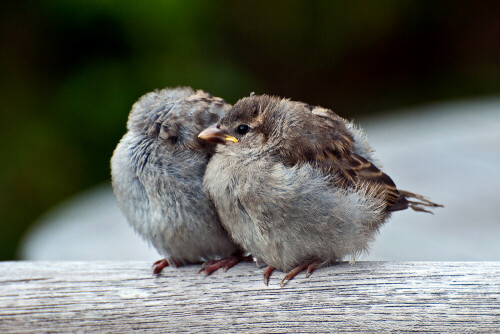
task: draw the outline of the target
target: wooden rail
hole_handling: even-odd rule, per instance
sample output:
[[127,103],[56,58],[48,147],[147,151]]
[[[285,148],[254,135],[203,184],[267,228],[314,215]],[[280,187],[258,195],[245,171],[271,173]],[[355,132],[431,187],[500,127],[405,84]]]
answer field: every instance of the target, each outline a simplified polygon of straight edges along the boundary
[[196,274],[199,266],[165,269],[161,276],[153,278],[150,263],[140,262],[0,262],[0,333],[76,332],[95,333],[118,333],[131,331],[168,333],[243,332],[259,333],[338,332],[364,331],[371,332],[403,331],[442,332],[500,332],[500,262],[359,262],[353,265],[341,264],[316,270],[308,280],[301,273],[281,289],[279,283],[284,274],[275,271],[268,287],[263,284],[260,270],[250,263],[240,264],[226,272],[221,271],[208,276]]

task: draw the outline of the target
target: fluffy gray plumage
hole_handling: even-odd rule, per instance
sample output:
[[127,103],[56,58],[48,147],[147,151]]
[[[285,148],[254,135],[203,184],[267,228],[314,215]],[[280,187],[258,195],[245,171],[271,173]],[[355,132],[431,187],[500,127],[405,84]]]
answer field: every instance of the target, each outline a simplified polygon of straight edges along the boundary
[[176,88],[157,91],[146,94],[132,107],[127,124],[128,131],[118,144],[111,160],[112,184],[118,205],[135,231],[156,248],[159,253],[167,258],[171,264],[194,263],[207,260],[229,257],[238,250],[221,225],[213,204],[206,195],[202,187],[202,180],[206,166],[214,150],[214,144],[201,140],[197,136],[200,131],[217,121],[231,106],[221,99],[200,90],[196,92],[189,88]]
[[[303,264],[313,264],[319,266],[348,258],[353,259],[368,248],[378,229],[390,217],[390,212],[408,208],[423,211],[422,206],[438,206],[414,194],[398,191],[390,178],[376,167],[380,165],[375,159],[362,130],[341,118],[330,110],[269,96],[252,96],[238,101],[216,126],[207,129],[200,134],[201,138],[223,144],[217,146],[216,153],[208,165],[204,179],[205,189],[213,200],[223,224],[237,243],[270,266],[286,272]],[[410,202],[406,198],[417,198],[425,202]]]
[[277,163],[271,157],[263,157],[257,161],[228,154],[222,148],[208,166],[205,179],[206,189],[212,196],[223,223],[237,243],[270,266],[286,272],[303,262],[317,259],[323,264],[341,260],[347,256],[353,258],[366,249],[378,226],[388,217],[388,213],[384,212],[384,202],[364,188],[356,189],[344,189],[329,186],[328,177],[308,164],[290,167]]

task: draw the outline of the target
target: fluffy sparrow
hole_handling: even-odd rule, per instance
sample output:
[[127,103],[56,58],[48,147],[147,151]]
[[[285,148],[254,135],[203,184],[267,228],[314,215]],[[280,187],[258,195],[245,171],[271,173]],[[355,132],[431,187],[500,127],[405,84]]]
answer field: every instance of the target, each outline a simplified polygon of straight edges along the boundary
[[350,257],[352,261],[362,252],[367,250],[379,228],[389,217],[391,212],[411,208],[417,211],[425,211],[429,208],[441,206],[430,201],[419,195],[397,189],[391,178],[380,170],[362,131],[330,110],[284,99],[263,95],[244,98],[237,102],[217,123],[199,134],[200,138],[219,144],[206,170],[204,184],[217,209],[223,225],[238,244],[268,265],[264,273],[266,285],[273,268],[288,272],[282,281],[282,286],[299,272],[307,269],[307,276],[317,267],[325,265]]
[[214,206],[205,193],[202,186],[202,180],[207,164],[215,150],[215,144],[197,138],[200,131],[217,121],[231,106],[221,99],[200,90],[195,92],[190,88],[174,88],[148,93],[139,99],[133,106],[128,119],[127,127],[128,131],[123,137],[116,148],[111,161],[112,184],[118,205],[135,231],[156,248],[165,259],[158,261],[153,265],[155,274],[170,264],[175,266],[206,261],[202,269],[207,274],[221,267],[229,268],[241,259],[239,249],[231,240],[221,224]]

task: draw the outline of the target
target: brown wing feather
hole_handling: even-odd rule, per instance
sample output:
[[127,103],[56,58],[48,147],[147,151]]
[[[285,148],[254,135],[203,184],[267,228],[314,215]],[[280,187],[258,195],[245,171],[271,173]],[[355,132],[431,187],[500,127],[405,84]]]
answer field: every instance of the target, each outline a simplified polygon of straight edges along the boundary
[[376,187],[376,193],[384,197],[387,204],[387,210],[390,211],[402,210],[408,208],[408,204],[404,197],[401,195],[392,179],[367,160],[360,156],[352,153],[346,158],[350,163],[350,167],[346,167],[352,169],[357,177],[357,184],[362,184],[367,185],[369,188]]
[[307,162],[322,170],[326,174],[331,175],[333,184],[338,187],[365,187],[382,197],[387,204],[387,211],[402,210],[408,208],[408,203],[398,190],[392,179],[369,161],[353,152],[353,139],[343,120],[331,110],[317,107],[312,109],[303,108],[304,116],[301,126],[305,128],[305,133],[295,134],[286,138],[281,154],[287,166]]

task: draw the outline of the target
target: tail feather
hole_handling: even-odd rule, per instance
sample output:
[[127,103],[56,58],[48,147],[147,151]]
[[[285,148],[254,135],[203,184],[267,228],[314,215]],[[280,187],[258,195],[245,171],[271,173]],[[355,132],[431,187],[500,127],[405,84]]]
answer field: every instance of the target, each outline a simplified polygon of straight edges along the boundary
[[433,212],[429,210],[429,208],[444,207],[443,205],[435,203],[431,201],[427,198],[421,195],[409,192],[409,191],[402,190],[398,190],[402,197],[404,197],[408,203],[408,207],[409,207],[415,211],[424,212],[433,214]]

